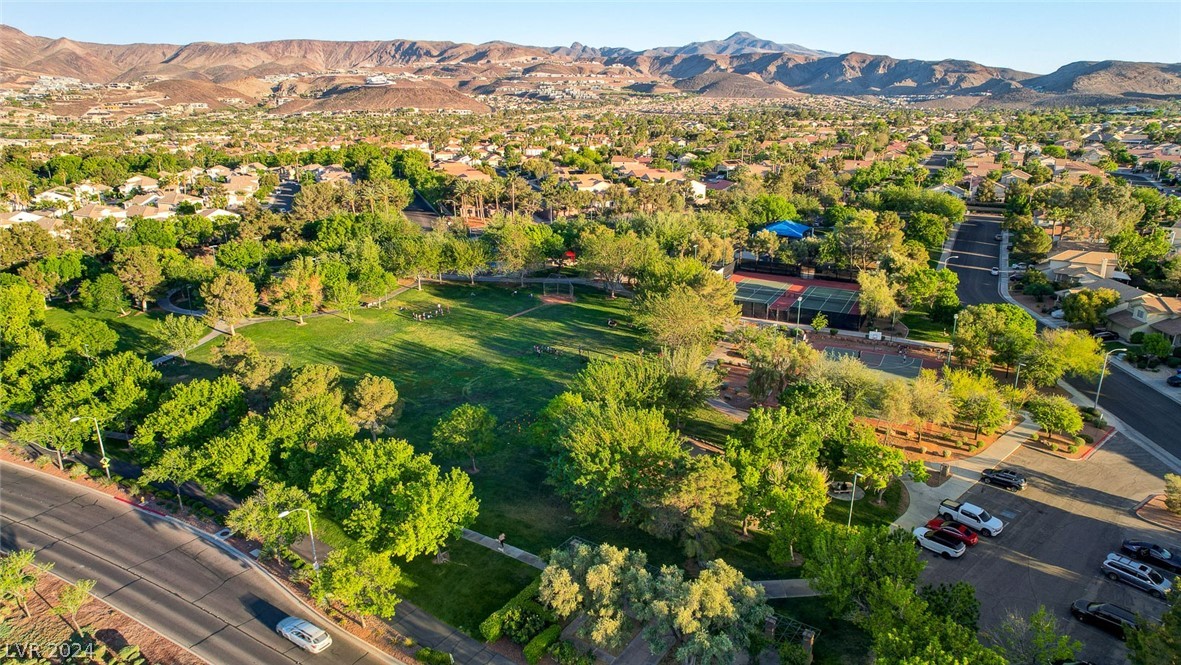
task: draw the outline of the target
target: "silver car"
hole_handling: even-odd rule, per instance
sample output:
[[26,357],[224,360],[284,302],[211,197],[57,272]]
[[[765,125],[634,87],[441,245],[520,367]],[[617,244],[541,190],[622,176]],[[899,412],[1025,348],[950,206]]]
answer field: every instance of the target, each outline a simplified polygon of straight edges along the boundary
[[1171,583],[1158,572],[1151,567],[1115,553],[1109,553],[1101,565],[1106,576],[1113,581],[1121,581],[1146,591],[1158,598],[1162,599],[1166,597],[1171,588]]
[[320,653],[332,645],[332,637],[323,629],[306,620],[290,616],[280,621],[276,627],[276,631],[281,635],[301,648],[311,653]]

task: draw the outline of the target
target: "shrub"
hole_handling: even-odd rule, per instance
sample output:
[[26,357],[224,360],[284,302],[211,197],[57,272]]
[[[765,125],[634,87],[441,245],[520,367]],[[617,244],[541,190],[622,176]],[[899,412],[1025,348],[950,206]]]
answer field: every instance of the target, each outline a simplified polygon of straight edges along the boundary
[[1082,434],[1075,439],[1082,444],[1086,444],[1088,445],[1094,442],[1094,440],[1091,436],[1086,434]]
[[1067,447],[1068,454],[1075,454],[1080,450],[1080,446],[1076,444],[1072,444]]
[[839,331],[835,328],[829,328],[829,332],[831,336],[837,336],[838,332]]
[[1148,368],[1153,369],[1157,368],[1160,364],[1160,360],[1156,357],[1152,357],[1147,360],[1147,364]]
[[1136,331],[1131,334],[1129,338],[1130,343],[1139,345],[1143,343],[1145,335],[1144,331]]
[[495,642],[502,636],[504,628],[504,615],[511,608],[527,602],[534,602],[540,587],[540,577],[523,589],[498,610],[494,612],[480,624],[480,632],[486,642]]
[[927,454],[928,450],[926,446],[920,446],[919,449],[920,454],[924,454],[923,455]]
[[1167,367],[1174,369],[1181,367],[1181,358],[1171,356],[1165,360]]
[[1167,509],[1175,515],[1181,515],[1181,476],[1174,474],[1165,474],[1165,481],[1166,485],[1165,494],[1165,501]]
[[1085,442],[1082,436],[1076,436],[1072,438],[1074,446],[1075,445],[1080,446],[1087,442]]
[[451,665],[455,662],[453,657],[450,653],[429,648],[430,647],[424,647],[416,652],[414,657],[417,661],[431,665]]
[[540,633],[545,627],[547,622],[542,613],[542,608],[535,603],[529,602],[513,607],[505,611],[503,618],[503,634],[517,644],[525,645]]
[[1049,442],[1049,448],[1051,452],[1056,452],[1058,451],[1058,447],[1057,443],[1053,442]]
[[87,472],[89,476],[93,479],[97,479],[104,476],[104,472],[100,469],[94,468],[90,468]]
[[1171,355],[1174,357],[1181,358],[1181,346],[1177,346],[1179,347],[1174,348]]
[[946,458],[950,457],[950,451],[944,448],[941,452],[942,457]]
[[1040,435],[1036,432],[1035,432],[1031,434],[1029,438],[1030,442],[1036,443],[1040,440]]
[[523,650],[524,656],[527,662],[531,665],[536,665],[542,658],[550,647],[560,639],[561,633],[561,627],[557,625],[551,625],[527,643]]
[[560,641],[553,645],[548,653],[558,665],[594,665],[595,661],[594,656],[589,653],[583,653],[579,651],[575,645],[567,641]]
[[67,469],[67,473],[69,477],[76,480],[84,477],[88,475],[88,470],[86,466],[76,462]]

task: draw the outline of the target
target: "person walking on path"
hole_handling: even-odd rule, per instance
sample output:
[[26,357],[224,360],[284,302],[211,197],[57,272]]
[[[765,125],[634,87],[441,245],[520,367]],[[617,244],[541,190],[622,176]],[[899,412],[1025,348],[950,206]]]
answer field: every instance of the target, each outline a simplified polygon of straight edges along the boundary
[[497,539],[499,544],[499,551],[504,552],[505,550],[505,542],[506,536],[503,532],[499,534]]

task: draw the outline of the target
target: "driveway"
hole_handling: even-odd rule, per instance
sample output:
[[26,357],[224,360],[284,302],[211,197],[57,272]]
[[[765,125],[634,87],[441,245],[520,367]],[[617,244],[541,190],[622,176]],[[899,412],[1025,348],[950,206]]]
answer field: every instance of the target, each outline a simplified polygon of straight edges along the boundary
[[1060,625],[1086,646],[1078,656],[1091,661],[1111,664],[1126,662],[1126,650],[1122,642],[1071,618],[1068,607],[1079,598],[1106,600],[1158,619],[1167,606],[1131,586],[1109,581],[1100,572],[1099,565],[1107,553],[1118,550],[1123,539],[1134,538],[1181,546],[1181,535],[1145,523],[1131,512],[1144,498],[1163,489],[1164,468],[1158,460],[1118,433],[1086,462],[1071,461],[1023,447],[1007,459],[1006,466],[1020,469],[1029,478],[1029,487],[1019,494],[977,484],[960,499],[980,505],[1007,522],[1005,532],[993,539],[984,538],[960,560],[930,559],[922,580],[927,583],[969,581],[976,589],[981,605],[980,629],[984,635],[998,626],[1009,611],[1028,617],[1042,604],[1060,620]]
[[5,549],[35,549],[40,560],[54,562],[54,572],[71,582],[84,577],[98,581],[93,594],[213,664],[248,663],[287,665],[301,663],[378,665],[395,661],[343,635],[340,629],[329,626],[335,643],[321,655],[308,655],[274,632],[275,624],[286,615],[298,615],[323,623],[251,566],[171,522],[150,516],[104,495],[9,464],[0,464],[0,545]]

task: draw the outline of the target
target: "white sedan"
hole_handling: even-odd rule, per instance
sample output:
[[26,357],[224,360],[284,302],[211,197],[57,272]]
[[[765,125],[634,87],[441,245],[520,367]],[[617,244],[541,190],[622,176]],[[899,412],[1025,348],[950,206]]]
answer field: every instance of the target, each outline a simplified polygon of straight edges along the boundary
[[999,267],[992,267],[990,270],[990,274],[993,276],[998,276],[1000,275],[1000,271]]
[[301,648],[311,653],[320,653],[332,645],[332,637],[323,629],[306,620],[288,616],[277,624],[276,631],[281,635]]
[[962,557],[967,548],[964,543],[943,532],[934,530],[924,526],[914,528],[913,533],[919,546],[941,556],[946,559]]

